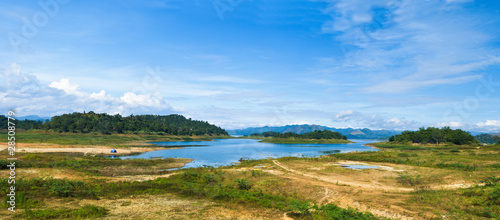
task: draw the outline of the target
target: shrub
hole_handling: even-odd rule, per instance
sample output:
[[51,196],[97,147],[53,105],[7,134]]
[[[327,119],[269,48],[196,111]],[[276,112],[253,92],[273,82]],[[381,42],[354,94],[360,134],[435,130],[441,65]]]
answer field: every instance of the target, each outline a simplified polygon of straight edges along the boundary
[[298,200],[295,200],[291,202],[291,207],[293,211],[294,212],[290,213],[291,215],[296,216],[303,216],[309,214],[309,210],[313,207],[307,202],[303,202]]
[[497,163],[489,165],[490,167],[495,168],[500,168],[500,163]]
[[372,214],[367,212],[360,212],[357,210],[349,207],[348,209],[344,209],[339,207],[332,204],[328,204],[322,206],[317,209],[317,211],[312,213],[313,217],[313,219],[325,219],[348,220],[360,220],[379,219]]
[[253,177],[257,177],[262,175],[264,173],[260,170],[251,170],[251,176]]
[[459,162],[453,163],[447,163],[441,162],[435,165],[439,168],[457,169],[459,170],[470,171],[476,171],[478,168],[476,164],[471,165],[467,164],[463,164]]
[[482,180],[480,180],[480,183],[485,183],[483,184],[487,187],[494,186],[498,184],[500,184],[500,177],[497,177],[493,175],[489,175],[487,176]]
[[21,216],[28,219],[73,219],[92,218],[92,219],[106,216],[108,214],[108,210],[104,208],[93,205],[86,205],[79,209],[68,209],[64,208],[60,209],[52,209],[34,210],[34,211],[26,209],[23,213],[16,216],[20,217]]
[[489,196],[488,201],[492,204],[496,205],[500,205],[500,187],[495,187],[489,194]]
[[248,190],[252,188],[252,184],[244,178],[240,179],[235,180],[235,181],[237,184],[238,189],[243,190]]
[[409,157],[411,156],[407,153],[400,153],[396,156],[401,157]]
[[47,188],[50,188],[50,190],[49,190],[51,194],[62,197],[69,197],[71,194],[71,184],[65,181],[54,180],[49,183],[47,183]]
[[415,175],[410,174],[407,172],[403,172],[399,173],[397,178],[396,178],[400,184],[404,185],[415,186],[419,185],[423,183],[422,179],[419,174]]

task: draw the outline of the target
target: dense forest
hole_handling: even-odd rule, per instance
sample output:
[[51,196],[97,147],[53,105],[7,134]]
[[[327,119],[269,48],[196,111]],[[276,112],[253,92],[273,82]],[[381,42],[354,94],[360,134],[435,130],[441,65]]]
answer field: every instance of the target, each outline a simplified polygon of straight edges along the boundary
[[[18,129],[28,130],[31,129],[38,129],[42,128],[43,123],[42,121],[28,120],[11,120],[10,122],[16,123],[15,124],[15,128]],[[8,118],[5,116],[4,115],[0,115],[0,129],[7,129],[8,127],[7,121],[8,123]]]
[[492,144],[499,143],[500,141],[500,137],[490,134],[479,134],[481,135],[476,135],[475,138],[482,143],[488,144]]
[[336,132],[325,130],[317,130],[315,131],[303,134],[298,134],[290,132],[284,133],[272,132],[274,131],[263,132],[262,134],[256,133],[252,134],[251,136],[269,137],[280,138],[292,138],[313,139],[340,139],[347,140],[346,136],[339,133],[340,132]]
[[[91,111],[87,113],[78,113],[66,114],[59,116],[54,116],[50,121],[42,122],[31,121],[27,120],[21,121],[16,124],[16,129],[33,129],[50,130],[60,132],[77,132],[86,133],[93,132],[105,134],[118,133],[152,133],[178,135],[229,135],[224,129],[208,123],[209,122],[187,119],[181,115],[174,114],[165,116],[155,115],[141,115],[124,117],[119,114],[113,115],[109,115],[105,113],[98,114]],[[5,116],[0,116],[1,124],[1,128],[6,129],[7,124]]]
[[407,142],[428,144],[427,143],[433,144],[446,143],[453,143],[458,145],[471,144],[478,144],[479,142],[468,132],[458,129],[454,130],[447,127],[440,128],[428,127],[427,129],[421,128],[417,131],[404,131],[400,134],[389,138],[389,142],[407,143]]

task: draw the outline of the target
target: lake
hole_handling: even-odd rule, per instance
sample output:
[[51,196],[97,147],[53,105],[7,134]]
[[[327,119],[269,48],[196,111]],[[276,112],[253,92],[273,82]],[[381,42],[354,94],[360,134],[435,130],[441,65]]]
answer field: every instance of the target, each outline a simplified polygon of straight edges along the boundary
[[290,156],[298,157],[307,156],[319,156],[334,153],[342,153],[356,151],[374,151],[378,150],[368,146],[362,146],[367,143],[379,142],[376,140],[351,140],[357,143],[345,144],[283,144],[261,143],[257,140],[251,139],[216,139],[212,141],[173,142],[151,142],[159,146],[174,147],[182,147],[182,149],[170,149],[153,151],[131,156],[121,156],[122,159],[162,157],[160,158],[189,158],[195,160],[182,168],[198,167],[205,165],[217,167],[218,166],[230,165],[235,162],[239,162],[240,158],[259,159],[265,159],[268,157],[276,158]]

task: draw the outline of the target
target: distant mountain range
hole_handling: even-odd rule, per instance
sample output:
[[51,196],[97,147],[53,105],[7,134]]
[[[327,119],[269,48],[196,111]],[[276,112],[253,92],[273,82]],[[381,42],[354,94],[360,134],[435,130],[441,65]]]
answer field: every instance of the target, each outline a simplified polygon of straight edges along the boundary
[[373,130],[365,128],[363,129],[345,128],[333,128],[324,126],[316,125],[310,125],[307,124],[303,125],[291,125],[272,127],[267,126],[263,127],[254,127],[242,129],[231,130],[227,130],[230,135],[249,135],[255,133],[261,133],[271,131],[283,133],[290,132],[300,134],[311,132],[317,130],[328,130],[338,132],[346,136],[350,139],[386,139],[393,135],[400,134],[400,131],[388,130]]
[[26,120],[41,121],[45,121],[46,119],[50,120],[52,118],[50,117],[42,117],[35,115],[28,115],[26,116],[20,116],[15,118],[18,120]]

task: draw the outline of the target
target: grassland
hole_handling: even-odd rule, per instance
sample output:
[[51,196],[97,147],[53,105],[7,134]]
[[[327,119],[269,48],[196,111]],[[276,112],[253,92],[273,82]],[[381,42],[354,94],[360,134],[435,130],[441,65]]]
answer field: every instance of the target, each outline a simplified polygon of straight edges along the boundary
[[[500,145],[482,146],[462,146],[450,144],[425,145],[376,143],[372,145],[381,150],[374,152],[337,153],[319,157],[289,157],[274,159],[244,161],[240,164],[229,167],[218,167],[196,168],[172,171],[167,169],[181,166],[191,160],[170,158],[153,160],[136,159],[132,160],[113,159],[101,156],[86,156],[80,153],[27,153],[19,152],[16,171],[17,213],[9,213],[5,199],[0,214],[0,219],[231,219],[442,219],[492,219],[500,217]],[[25,137],[29,141],[42,140],[54,144],[83,143],[87,144],[96,143],[109,146],[134,146],[142,141],[170,140],[183,140],[183,137],[151,137],[147,135],[97,135],[98,142],[91,142],[91,136],[76,137],[71,134],[62,134],[65,140],[58,140],[57,134],[31,133],[20,133],[19,137]],[[0,191],[6,195],[8,187],[7,151],[0,151]],[[343,168],[343,164],[360,164],[376,166],[380,169],[354,170]]]
[[[326,219],[330,216],[336,216],[341,219],[377,219],[374,215],[351,209],[344,209],[332,204],[316,204],[312,197],[303,196],[315,191],[315,187],[305,184],[295,184],[291,181],[283,182],[283,178],[261,171],[240,171],[235,169],[219,168],[200,168],[184,170],[174,175],[169,171],[160,170],[185,161],[180,159],[144,160],[125,160],[85,156],[74,154],[31,154],[19,153],[18,165],[19,178],[16,182],[18,212],[12,214],[7,211],[6,198],[2,206],[6,209],[0,211],[1,219],[51,219],[55,218],[68,219],[81,218],[132,219],[143,218],[158,219],[167,216],[176,219],[207,219],[216,216],[220,219],[231,219],[244,217],[270,219],[280,218],[285,214],[290,217],[304,219]],[[132,206],[144,211],[140,217],[130,209],[123,209],[123,206]],[[158,201],[163,204],[177,201],[172,204],[163,206],[161,210],[154,209],[156,204],[150,201]],[[8,178],[1,178],[0,187],[6,193]],[[137,176],[141,179],[126,179],[124,175]],[[2,170],[0,175],[8,176],[9,170]],[[187,204],[198,204],[203,208],[197,208]],[[122,167],[121,172],[111,168]],[[4,155],[0,162],[7,163]],[[121,213],[114,212],[115,209],[121,209]],[[144,202],[145,198],[150,202]]]
[[290,137],[292,138],[278,138],[272,137],[270,138],[263,138],[260,142],[266,143],[287,144],[336,144],[355,143],[353,142],[348,140],[338,139],[314,139],[296,138]]

